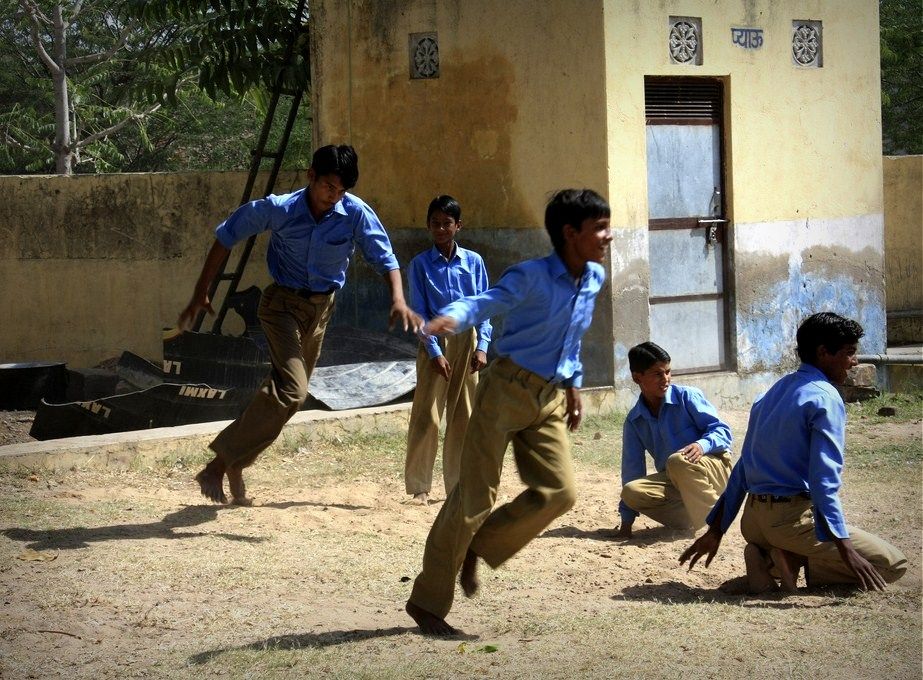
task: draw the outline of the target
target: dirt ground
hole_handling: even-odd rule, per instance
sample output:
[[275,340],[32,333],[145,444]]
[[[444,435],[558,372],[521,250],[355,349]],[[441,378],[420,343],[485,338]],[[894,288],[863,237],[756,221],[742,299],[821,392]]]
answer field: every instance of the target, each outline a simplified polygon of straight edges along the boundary
[[[877,418],[872,410],[852,410],[843,501],[849,523],[874,531],[903,550],[912,565],[906,577],[880,594],[839,590],[753,597],[723,591],[718,587],[743,573],[739,530],[732,527],[712,567],[687,572],[676,560],[690,539],[639,519],[632,542],[614,542],[610,530],[617,524],[619,418],[594,418],[573,439],[579,490],[578,504],[500,570],[482,572],[482,592],[471,601],[459,594],[449,620],[466,634],[450,640],[420,636],[402,610],[419,565],[427,531],[441,504],[424,507],[408,504],[402,485],[402,433],[318,441],[282,440],[257,463],[247,481],[259,505],[249,509],[205,504],[191,479],[206,455],[197,450],[149,468],[124,471],[87,469],[49,475],[41,471],[0,470],[0,675],[4,678],[562,678],[921,678],[921,400],[901,402],[897,419]],[[518,493],[520,483],[509,458],[499,501]],[[746,412],[727,413],[738,441],[742,443]]]
[[36,441],[28,434],[35,416],[35,411],[4,411],[0,410],[0,446],[30,441]]

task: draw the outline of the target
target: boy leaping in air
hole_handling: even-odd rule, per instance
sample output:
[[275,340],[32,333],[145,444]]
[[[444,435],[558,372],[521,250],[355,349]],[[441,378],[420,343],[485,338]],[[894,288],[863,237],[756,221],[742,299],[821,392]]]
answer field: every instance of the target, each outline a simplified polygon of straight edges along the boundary
[[[582,418],[579,390],[583,373],[580,358],[580,340],[591,323],[594,301],[604,281],[603,261],[612,238],[609,224],[610,208],[603,198],[591,190],[565,190],[557,192],[546,207],[545,224],[555,250],[547,256],[513,265],[486,293],[454,301],[426,325],[425,332],[436,335],[461,332],[495,315],[506,314],[502,336],[494,343],[499,358],[486,370],[477,388],[475,407],[463,443],[459,481],[439,512],[427,539],[421,572],[417,577],[405,609],[425,634],[453,635],[457,631],[444,620],[453,603],[455,579],[461,567],[461,586],[469,598],[478,590],[477,561],[479,557],[495,569],[519,551],[556,518],[571,508],[575,500],[574,480],[567,429],[576,430]],[[527,488],[510,502],[493,510],[504,456],[510,442],[519,474]]]

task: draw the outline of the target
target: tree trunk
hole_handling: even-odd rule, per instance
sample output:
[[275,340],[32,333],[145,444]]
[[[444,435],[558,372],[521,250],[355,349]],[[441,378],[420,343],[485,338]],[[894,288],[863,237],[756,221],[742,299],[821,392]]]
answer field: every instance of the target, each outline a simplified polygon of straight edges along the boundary
[[55,139],[53,148],[57,174],[70,175],[73,171],[73,158],[70,117],[69,94],[65,67],[66,51],[66,32],[60,5],[55,5],[53,16],[53,43],[54,59],[59,69],[53,76],[55,103]]

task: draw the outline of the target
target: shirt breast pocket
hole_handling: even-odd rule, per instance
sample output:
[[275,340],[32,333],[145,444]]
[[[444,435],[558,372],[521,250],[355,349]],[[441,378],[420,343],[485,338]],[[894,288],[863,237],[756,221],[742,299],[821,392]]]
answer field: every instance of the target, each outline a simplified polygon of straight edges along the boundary
[[351,237],[345,237],[336,239],[320,244],[319,249],[313,255],[316,261],[328,267],[340,268],[345,266],[353,251],[354,245]]
[[700,439],[700,432],[695,426],[690,426],[682,429],[676,438],[676,440],[680,446],[685,446]]

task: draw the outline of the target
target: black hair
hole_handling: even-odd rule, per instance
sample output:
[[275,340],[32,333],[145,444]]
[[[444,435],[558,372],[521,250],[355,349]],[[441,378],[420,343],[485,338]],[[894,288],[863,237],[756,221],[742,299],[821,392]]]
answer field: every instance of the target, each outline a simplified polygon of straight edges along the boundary
[[555,251],[562,255],[564,247],[564,237],[563,232],[564,226],[569,224],[575,229],[579,231],[584,220],[589,218],[596,219],[610,216],[610,208],[605,199],[593,190],[587,189],[566,189],[555,192],[547,204],[545,215],[545,226],[551,239]]
[[357,183],[359,174],[357,153],[351,145],[327,145],[316,150],[312,158],[311,167],[317,176],[321,176],[333,174],[339,177],[345,189],[351,189]]
[[834,354],[847,344],[856,343],[864,334],[864,330],[858,322],[831,312],[820,312],[812,315],[803,321],[796,332],[797,348],[797,353],[802,362],[812,365],[816,364],[818,348],[823,345],[829,353]]
[[456,222],[460,221],[461,213],[461,207],[457,200],[451,196],[447,195],[439,195],[430,202],[427,212],[427,223],[434,212],[440,211],[453,218]]
[[635,373],[642,373],[654,365],[659,362],[670,362],[671,358],[667,351],[655,343],[648,341],[639,344],[631,348],[628,353],[628,357],[630,372]]

